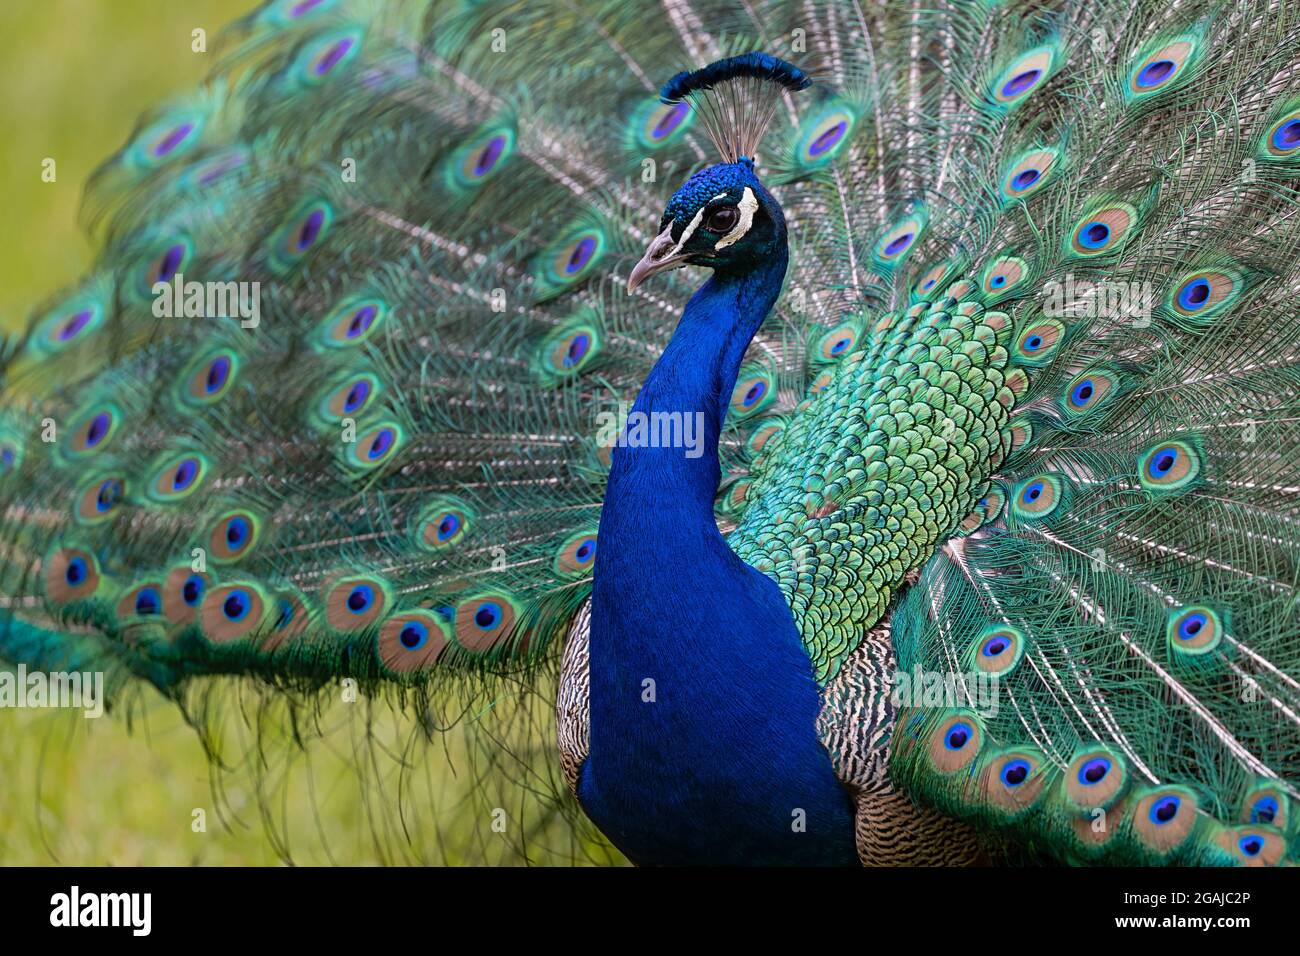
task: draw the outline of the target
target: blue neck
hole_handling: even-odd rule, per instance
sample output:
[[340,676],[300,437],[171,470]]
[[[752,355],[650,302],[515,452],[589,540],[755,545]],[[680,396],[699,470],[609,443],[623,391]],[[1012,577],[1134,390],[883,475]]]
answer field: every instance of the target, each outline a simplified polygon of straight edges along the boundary
[[[647,519],[666,530],[664,544],[671,544],[683,530],[683,519],[700,530],[715,534],[714,501],[720,480],[718,440],[744,354],[780,292],[789,259],[784,244],[777,255],[744,273],[715,273],[688,302],[671,341],[645,381],[631,413],[678,412],[689,415],[702,412],[702,455],[690,457],[681,449],[623,447],[615,451],[606,494],[605,514],[611,509],[644,529]],[[664,511],[664,504],[671,503],[671,514]]]
[[[730,550],[715,523],[714,502],[720,478],[717,441],[745,351],[779,293],[788,261],[783,241],[779,253],[740,274],[715,273],[688,303],[673,338],[639,393],[631,413],[701,413],[704,450],[694,458],[682,447],[615,447],[599,529],[590,630],[590,749],[578,791],[585,811],[620,848],[638,863],[841,862],[852,859],[851,813],[814,730],[821,697],[787,603],[774,582],[747,565]],[[815,839],[791,839],[791,807],[804,808],[817,831]]]

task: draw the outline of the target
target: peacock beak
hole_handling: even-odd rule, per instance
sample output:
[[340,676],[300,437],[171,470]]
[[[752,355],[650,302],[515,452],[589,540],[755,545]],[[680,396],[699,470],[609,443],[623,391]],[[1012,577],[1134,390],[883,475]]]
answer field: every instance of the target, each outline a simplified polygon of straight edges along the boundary
[[643,257],[633,269],[628,279],[627,290],[630,295],[647,277],[684,265],[688,258],[688,254],[679,252],[679,243],[672,238],[672,223],[652,241]]

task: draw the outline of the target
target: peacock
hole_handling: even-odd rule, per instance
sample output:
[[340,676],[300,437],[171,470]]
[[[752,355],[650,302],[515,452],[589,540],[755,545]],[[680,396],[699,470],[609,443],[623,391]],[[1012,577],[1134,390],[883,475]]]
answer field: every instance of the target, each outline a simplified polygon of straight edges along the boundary
[[0,656],[33,670],[105,672],[115,692],[144,683],[179,701],[195,680],[219,677],[309,697],[346,680],[417,703],[487,680],[534,681],[553,667],[561,791],[635,864],[974,864],[1275,865],[1296,861],[1300,839],[1291,801],[1300,796],[1300,335],[1300,11],[1272,1],[662,0],[271,0],[225,31],[207,81],[146,115],[87,185],[83,217],[103,251],[86,277],[47,301],[2,349]]

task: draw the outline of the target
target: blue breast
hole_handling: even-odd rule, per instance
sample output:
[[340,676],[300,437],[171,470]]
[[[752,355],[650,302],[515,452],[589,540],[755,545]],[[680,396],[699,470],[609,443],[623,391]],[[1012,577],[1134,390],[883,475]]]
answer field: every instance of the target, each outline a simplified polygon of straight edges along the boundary
[[[642,601],[645,613],[612,618],[593,602],[591,646],[591,745],[577,791],[585,812],[628,857],[641,865],[848,865],[856,863],[851,801],[836,777],[815,729],[820,700],[810,664],[776,584],[737,561],[711,563],[682,576],[692,587],[676,590],[670,610],[655,600],[658,575],[648,573],[627,596]],[[601,652],[613,645],[624,649],[617,656]]]
[[791,613],[777,585],[733,554],[717,527],[712,508],[719,481],[718,434],[746,347],[781,285],[783,255],[741,278],[715,276],[692,299],[673,338],[639,394],[631,413],[698,412],[704,433],[703,453],[691,458],[681,447],[616,447],[598,534],[590,638],[590,748],[577,792],[584,809],[608,837],[636,863],[647,864],[854,864],[852,806],[815,731],[821,698]]

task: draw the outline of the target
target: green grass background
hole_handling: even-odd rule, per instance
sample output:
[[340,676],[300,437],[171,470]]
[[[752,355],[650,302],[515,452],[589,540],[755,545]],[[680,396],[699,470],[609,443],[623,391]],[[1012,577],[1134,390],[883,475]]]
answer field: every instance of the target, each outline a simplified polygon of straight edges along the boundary
[[[92,262],[94,252],[76,223],[83,184],[99,163],[125,142],[137,117],[151,106],[192,86],[206,74],[210,55],[191,52],[191,30],[204,27],[210,41],[221,26],[252,9],[253,0],[5,0],[0,5],[0,110],[6,133],[0,140],[0,209],[4,215],[0,240],[0,321],[6,329],[20,328],[37,302],[77,277]],[[57,160],[57,182],[43,183],[40,163],[48,157]]]
[[[431,863],[614,862],[617,858],[591,838],[574,842],[569,825],[557,819],[540,824],[540,844],[525,851],[516,843],[526,812],[511,805],[511,828],[501,835],[484,826],[487,802],[472,780],[464,738],[453,735],[444,754],[435,746],[417,751],[425,777],[400,822],[390,790],[356,784],[356,771],[369,752],[357,746],[358,718],[335,713],[323,740],[308,749],[311,771],[284,779],[272,768],[277,822],[266,825],[252,775],[235,773],[214,793],[208,758],[176,708],[146,689],[132,707],[132,721],[116,715],[88,721],[66,713],[0,709],[0,864],[155,865],[277,864],[281,858],[269,833],[279,829],[292,835],[289,850],[296,862],[366,864],[405,859]],[[222,25],[252,8],[249,0],[5,0],[0,6],[0,108],[6,135],[0,138],[0,328],[19,329],[33,308],[91,264],[95,252],[77,225],[82,186],[93,169],[124,142],[140,112],[203,78],[209,57],[191,52],[191,30],[203,26],[211,40]],[[381,715],[376,726],[393,741],[408,740],[413,726],[410,718]],[[41,162],[48,156],[57,161],[57,183],[41,182]],[[514,739],[549,748],[551,741],[516,730]],[[206,810],[207,832],[193,832],[193,810]],[[218,691],[229,695],[232,712],[240,689],[233,684]],[[232,754],[241,752],[237,731],[231,731]],[[395,856],[376,847],[403,844]],[[511,803],[509,787],[500,802]]]

